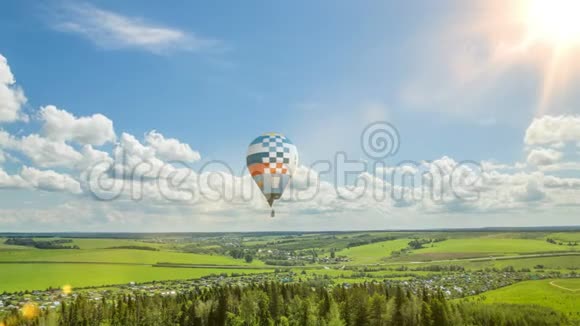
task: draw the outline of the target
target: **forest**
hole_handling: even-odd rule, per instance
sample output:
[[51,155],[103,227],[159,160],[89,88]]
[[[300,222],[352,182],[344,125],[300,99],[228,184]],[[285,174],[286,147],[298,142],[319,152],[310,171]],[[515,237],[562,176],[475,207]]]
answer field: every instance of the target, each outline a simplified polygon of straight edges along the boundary
[[23,313],[14,312],[5,316],[2,325],[179,325],[195,326],[216,325],[275,325],[318,326],[355,325],[359,326],[406,325],[442,326],[447,325],[563,325],[569,322],[565,316],[549,308],[529,305],[491,304],[482,305],[472,302],[447,300],[441,291],[424,288],[417,291],[410,291],[400,286],[376,283],[363,283],[329,288],[311,283],[296,283],[264,282],[247,286],[223,286],[193,290],[188,292],[169,295],[128,294],[114,294],[109,297],[104,296],[98,300],[91,300],[81,294],[68,303],[62,303],[57,311],[43,311],[33,304],[24,307]]

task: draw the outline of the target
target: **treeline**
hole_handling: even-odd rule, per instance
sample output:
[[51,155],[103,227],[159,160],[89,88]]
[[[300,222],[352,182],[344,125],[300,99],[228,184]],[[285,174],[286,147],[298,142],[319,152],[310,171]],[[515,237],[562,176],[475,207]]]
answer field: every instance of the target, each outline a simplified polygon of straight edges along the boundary
[[389,241],[397,239],[396,237],[392,236],[388,236],[384,237],[380,237],[367,239],[359,239],[352,241],[347,244],[347,248],[350,248],[369,244],[386,241]]
[[244,259],[245,262],[250,263],[253,261],[254,257],[251,251],[241,248],[234,248],[229,251],[229,255],[233,258],[238,259]]
[[432,239],[430,238],[428,239],[415,239],[409,242],[408,244],[408,248],[413,249],[419,249],[424,248],[424,245],[428,244],[432,244],[437,242],[441,242],[446,240],[446,238],[436,238]]
[[391,257],[398,257],[403,256],[408,254],[413,250],[415,250],[425,248],[425,245],[430,244],[432,248],[434,243],[439,242],[445,241],[447,239],[445,238],[416,238],[407,243],[407,247],[400,250],[396,250],[391,252]]
[[122,246],[116,246],[105,248],[106,249],[127,249],[138,250],[155,251],[159,251],[159,249],[154,247],[147,246],[129,245],[126,245]]
[[275,259],[267,259],[263,260],[266,265],[277,266],[304,266],[305,264],[303,261],[299,260],[276,259]]
[[335,287],[330,289],[306,283],[285,284],[271,282],[244,286],[230,285],[203,289],[169,296],[141,294],[118,294],[96,300],[90,300],[82,294],[70,302],[61,304],[57,312],[45,312],[38,310],[27,320],[19,312],[14,311],[2,321],[8,326],[21,325],[168,325],[200,326],[211,325],[242,325],[351,326],[379,326],[386,325],[409,326],[413,325],[434,326],[461,325],[562,325],[568,322],[564,316],[550,309],[533,306],[480,304],[465,301],[449,302],[440,291],[435,292],[424,289],[415,294],[401,287],[384,284],[361,284],[350,287]]
[[547,237],[546,242],[553,244],[562,245],[572,246],[576,246],[578,245],[577,241],[571,242],[573,241],[569,241],[566,243],[559,241],[559,242],[552,238],[548,238]]
[[63,245],[65,244],[72,243],[72,239],[64,239],[44,240],[40,241],[29,238],[9,238],[3,243],[9,245],[14,245],[27,246],[34,247],[40,249],[81,249],[76,245]]

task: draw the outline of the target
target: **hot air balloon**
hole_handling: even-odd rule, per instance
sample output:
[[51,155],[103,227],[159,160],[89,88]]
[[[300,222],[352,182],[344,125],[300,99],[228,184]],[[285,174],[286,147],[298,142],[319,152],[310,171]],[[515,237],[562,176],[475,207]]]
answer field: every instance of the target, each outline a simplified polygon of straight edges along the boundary
[[[248,169],[253,179],[265,197],[271,208],[275,200],[281,197],[293,174],[296,169],[298,162],[298,155],[296,147],[290,140],[280,133],[271,132],[262,135],[253,140],[249,146],[246,159]],[[273,208],[271,212],[271,217],[276,216]]]

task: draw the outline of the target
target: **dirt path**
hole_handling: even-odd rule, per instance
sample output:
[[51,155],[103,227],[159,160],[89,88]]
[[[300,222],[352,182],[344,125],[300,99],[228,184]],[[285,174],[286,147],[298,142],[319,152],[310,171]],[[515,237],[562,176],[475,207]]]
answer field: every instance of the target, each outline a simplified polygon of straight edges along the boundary
[[555,287],[565,290],[569,291],[574,292],[580,291],[580,289],[571,289],[555,284],[554,281],[551,281],[549,284]]

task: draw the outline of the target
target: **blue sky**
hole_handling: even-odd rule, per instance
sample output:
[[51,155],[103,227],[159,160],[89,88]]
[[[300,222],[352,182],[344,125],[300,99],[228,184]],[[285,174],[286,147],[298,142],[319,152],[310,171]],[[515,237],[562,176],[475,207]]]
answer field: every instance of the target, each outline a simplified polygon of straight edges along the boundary
[[[440,1],[391,2],[373,1],[362,3],[333,1],[278,3],[196,3],[180,1],[168,6],[164,2],[116,1],[81,2],[69,1],[14,1],[3,4],[0,13],[0,52],[15,83],[4,80],[5,97],[0,89],[0,147],[4,157],[0,162],[0,228],[6,230],[59,230],[64,223],[69,230],[187,230],[323,229],[332,221],[337,228],[446,227],[509,225],[577,224],[577,165],[580,123],[577,95],[573,91],[577,34],[566,40],[565,53],[553,61],[557,45],[553,38],[521,18],[521,3]],[[247,202],[162,203],[154,199],[98,201],[87,190],[86,178],[89,146],[108,162],[116,164],[115,149],[141,148],[131,153],[143,161],[154,158],[159,165],[174,158],[183,159],[194,174],[206,163],[217,159],[231,165],[242,188],[250,180],[241,176],[248,142],[264,131],[284,132],[297,145],[305,172],[315,161],[331,159],[341,150],[351,159],[372,162],[360,148],[360,135],[365,126],[375,121],[389,121],[400,133],[400,151],[385,161],[393,173],[399,163],[410,159],[428,171],[433,161],[454,168],[467,159],[478,163],[487,184],[478,184],[478,190],[496,201],[456,202],[434,206],[421,200],[412,204],[378,203],[364,196],[359,200],[344,202],[331,189],[340,186],[328,175],[319,178],[330,191],[304,204],[288,198],[280,204],[280,219],[263,221],[265,207],[260,198]],[[370,164],[361,176],[390,189],[401,185],[379,177]],[[3,104],[18,115],[2,118],[2,101],[8,102],[20,90],[27,98],[16,105]],[[86,217],[67,220],[64,216],[80,207],[86,208]],[[363,214],[365,223],[352,223],[351,214]],[[557,211],[557,220],[542,222]],[[55,159],[41,150],[57,153]]]

